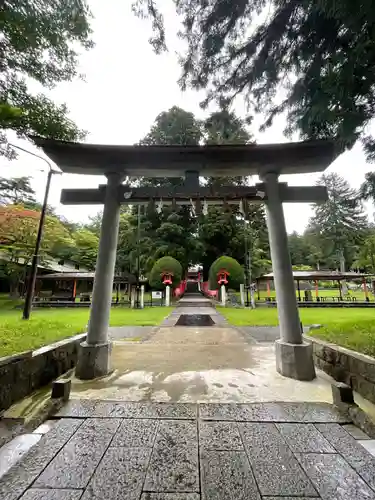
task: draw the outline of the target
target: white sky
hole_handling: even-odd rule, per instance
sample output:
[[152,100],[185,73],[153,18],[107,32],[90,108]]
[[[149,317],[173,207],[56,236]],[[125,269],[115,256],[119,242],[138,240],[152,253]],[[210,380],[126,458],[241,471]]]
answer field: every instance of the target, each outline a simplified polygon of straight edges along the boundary
[[[96,44],[95,48],[81,55],[79,72],[85,74],[85,80],[61,84],[49,93],[56,102],[67,102],[71,117],[79,127],[88,131],[87,142],[107,144],[133,144],[139,141],[149,130],[155,118],[159,113],[176,105],[193,112],[201,118],[206,114],[198,107],[203,95],[190,91],[183,94],[176,83],[181,70],[178,65],[176,51],[180,50],[181,46],[175,35],[179,23],[172,9],[166,12],[169,53],[159,56],[154,54],[148,40],[151,33],[149,22],[137,19],[131,12],[130,2],[122,0],[91,0],[90,4],[95,18],[92,22],[93,38]],[[53,178],[49,203],[57,208],[58,212],[74,222],[85,222],[90,214],[94,214],[102,207],[94,206],[64,206],[59,203],[61,189],[72,187],[95,187],[105,180],[99,177],[65,174]],[[46,168],[42,161],[21,152],[18,160],[10,162],[0,157],[0,175],[5,177],[26,175],[33,177],[32,184],[37,193],[38,199],[42,200],[44,191],[46,174],[40,170]],[[352,186],[358,188],[367,172],[374,167],[366,163],[364,154],[360,145],[356,145],[352,150],[340,156],[328,170],[337,172],[349,181]],[[296,230],[302,232],[312,211],[308,205],[287,204],[284,206],[288,231]],[[286,142],[283,132],[284,122],[281,116],[272,127],[262,134],[257,129],[262,121],[262,117],[255,117],[251,130],[258,143]],[[304,185],[313,184],[318,176],[312,175],[285,176],[283,180],[293,185]],[[16,140],[11,136],[15,143],[33,151],[37,151],[29,142]],[[244,116],[245,112],[239,101],[233,109],[240,116]],[[370,214],[374,208],[368,207]]]

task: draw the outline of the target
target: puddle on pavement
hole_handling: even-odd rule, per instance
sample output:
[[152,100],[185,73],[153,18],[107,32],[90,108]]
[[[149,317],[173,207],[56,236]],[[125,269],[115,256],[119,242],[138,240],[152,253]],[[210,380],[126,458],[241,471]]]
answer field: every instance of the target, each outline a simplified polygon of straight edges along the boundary
[[211,326],[215,325],[215,323],[210,315],[206,314],[181,314],[175,325],[176,326],[198,326],[202,327],[207,326]]
[[3,418],[14,419],[27,422],[35,415],[36,415],[50,397],[51,387],[49,385],[41,388],[19,401],[15,403],[3,413]]

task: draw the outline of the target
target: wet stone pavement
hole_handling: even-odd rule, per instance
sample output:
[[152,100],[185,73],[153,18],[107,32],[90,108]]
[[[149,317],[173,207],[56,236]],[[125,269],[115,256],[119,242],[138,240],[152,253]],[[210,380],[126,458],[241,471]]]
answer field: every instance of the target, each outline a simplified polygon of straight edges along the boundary
[[375,459],[361,443],[372,443],[328,403],[185,404],[181,403],[119,402],[84,400],[70,400],[56,416],[56,423],[21,460],[0,479],[0,499],[5,500],[201,500],[300,500],[308,498],[320,498],[324,500],[375,500]]

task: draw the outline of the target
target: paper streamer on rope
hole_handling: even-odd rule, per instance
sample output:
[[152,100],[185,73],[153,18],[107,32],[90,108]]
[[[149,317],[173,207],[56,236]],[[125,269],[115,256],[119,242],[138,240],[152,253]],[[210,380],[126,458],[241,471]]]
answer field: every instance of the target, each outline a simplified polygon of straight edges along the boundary
[[196,216],[196,212],[193,200],[190,197],[191,210],[192,216],[196,217],[194,216]]
[[161,198],[160,201],[157,203],[156,210],[159,215],[162,211],[163,207],[163,202]]
[[195,208],[196,206],[196,211],[197,215],[200,215],[202,212],[202,203],[200,199],[198,198],[196,201]]
[[207,216],[208,214],[208,204],[206,200],[204,200],[202,212],[204,216]]
[[239,203],[239,211],[244,217],[245,215],[245,213],[243,200],[240,200]]

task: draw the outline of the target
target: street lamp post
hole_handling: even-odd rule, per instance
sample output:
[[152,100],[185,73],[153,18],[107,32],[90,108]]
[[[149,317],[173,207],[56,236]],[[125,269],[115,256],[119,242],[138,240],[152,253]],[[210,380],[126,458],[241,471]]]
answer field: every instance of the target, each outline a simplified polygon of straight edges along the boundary
[[137,216],[137,261],[136,282],[136,308],[139,308],[140,306],[139,296],[140,292],[140,222],[141,210],[141,206],[139,203],[138,207]]
[[36,280],[39,257],[40,246],[43,233],[43,229],[47,207],[52,175],[61,172],[54,170],[50,162],[41,156],[14,144],[9,144],[13,147],[27,153],[44,161],[48,164],[49,170],[47,176],[47,180],[43,203],[39,223],[37,237],[28,280],[23,313],[23,319],[29,319],[30,315]]
[[251,284],[249,279],[248,268],[248,251],[247,230],[246,219],[244,215],[244,230],[245,256],[244,260],[245,266],[245,278],[246,298],[246,302],[245,304],[247,308],[249,305],[249,288]]
[[[244,218],[245,243],[245,284],[247,281],[246,292],[246,306],[255,309],[254,293],[252,287],[252,281],[251,268],[252,264],[251,251],[251,242],[248,242],[248,237],[247,224],[250,224],[250,221],[247,221],[245,215]],[[250,293],[250,301],[249,298],[249,291]]]

